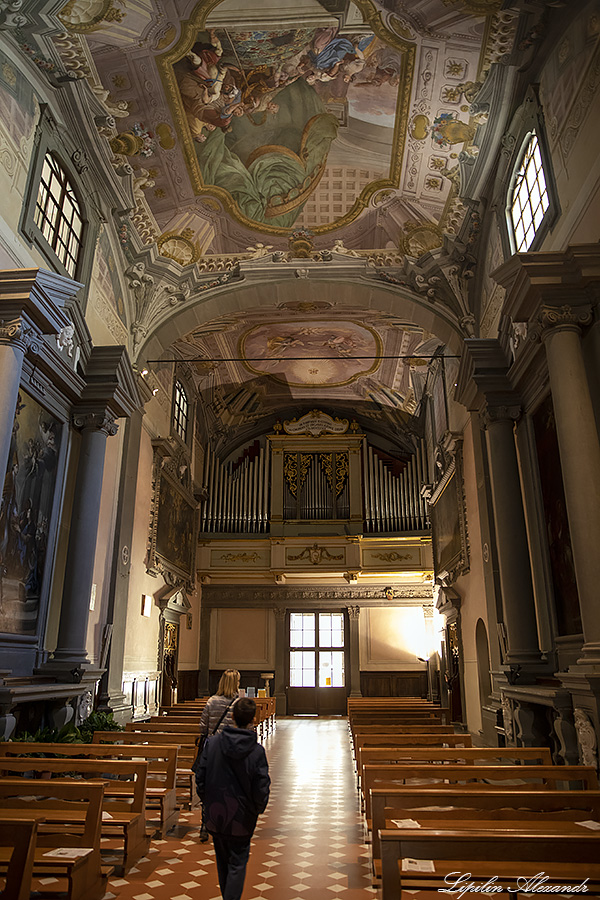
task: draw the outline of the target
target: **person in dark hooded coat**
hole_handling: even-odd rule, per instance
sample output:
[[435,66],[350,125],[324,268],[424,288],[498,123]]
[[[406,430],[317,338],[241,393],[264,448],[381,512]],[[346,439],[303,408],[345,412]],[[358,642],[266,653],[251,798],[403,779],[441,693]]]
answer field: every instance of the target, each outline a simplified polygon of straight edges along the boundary
[[228,725],[205,742],[196,777],[197,791],[203,805],[206,827],[213,839],[220,888],[223,900],[240,900],[242,893],[252,837],[258,817],[265,809],[269,800],[270,780],[265,749],[258,743],[256,733],[252,728],[257,704],[250,698],[239,698],[233,705],[232,710],[235,727]]

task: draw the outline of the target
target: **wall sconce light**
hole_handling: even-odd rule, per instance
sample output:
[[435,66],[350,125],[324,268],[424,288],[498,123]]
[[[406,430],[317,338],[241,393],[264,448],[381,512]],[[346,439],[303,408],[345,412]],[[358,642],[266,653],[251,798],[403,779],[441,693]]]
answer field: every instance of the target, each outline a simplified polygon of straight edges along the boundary
[[158,392],[158,388],[155,387],[152,391],[153,397],[154,395],[155,397]]
[[143,368],[141,372],[141,375],[144,377],[148,375],[149,371],[147,368]]

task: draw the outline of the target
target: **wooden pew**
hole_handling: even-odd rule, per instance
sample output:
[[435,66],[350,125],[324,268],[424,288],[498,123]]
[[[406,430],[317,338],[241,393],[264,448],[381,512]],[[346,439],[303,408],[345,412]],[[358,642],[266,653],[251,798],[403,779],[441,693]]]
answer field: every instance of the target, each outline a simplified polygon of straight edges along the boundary
[[372,734],[356,734],[354,748],[355,756],[362,749],[417,747],[429,747],[472,748],[472,739],[470,735],[456,734],[443,734],[439,735],[421,734],[402,734],[396,735]]
[[381,877],[381,855],[378,831],[391,825],[385,824],[391,819],[411,818],[419,821],[423,819],[450,818],[450,827],[460,819],[481,815],[482,818],[526,818],[531,815],[568,820],[600,820],[600,790],[534,790],[492,789],[479,784],[469,788],[441,784],[418,787],[409,785],[398,788],[375,788],[371,790],[372,835],[372,863],[375,876]]
[[[159,810],[159,826],[155,837],[161,838],[178,823],[179,811],[176,801],[177,746],[143,745],[91,744],[35,743],[35,753],[50,754],[54,757],[96,759],[101,758],[145,761],[148,765],[146,791],[146,810]],[[27,742],[0,742],[0,756],[18,756],[31,754],[31,743]]]
[[[153,722],[167,717],[169,721],[185,724],[189,720],[199,722],[202,711],[205,705],[205,701],[189,701],[184,703],[160,708],[158,717],[153,717],[148,721]],[[274,730],[276,701],[274,697],[254,698],[257,708],[255,726],[260,740]]]
[[367,765],[362,768],[362,788],[368,830],[372,828],[371,803],[371,791],[376,788],[399,788],[404,784],[410,787],[415,787],[414,779],[418,779],[420,784],[432,783],[440,786],[445,783],[450,784],[489,784],[491,788],[516,787],[509,782],[517,782],[517,788],[525,790],[546,789],[555,790],[562,789],[564,784],[570,784],[576,789],[598,789],[598,781],[595,769],[590,766],[532,766],[447,764],[435,767],[425,764]]
[[123,842],[123,870],[125,871],[147,853],[150,838],[146,835],[145,818],[145,808],[147,773],[147,763],[142,761],[103,759],[78,759],[18,758],[0,756],[0,773],[5,777],[13,778],[20,773],[36,772],[69,777],[74,774],[87,779],[100,778],[104,784],[102,837],[120,838]]
[[177,747],[178,753],[176,775],[176,794],[178,802],[195,808],[200,805],[195,788],[195,777],[191,770],[191,766],[197,755],[196,741],[198,736],[198,732],[177,733],[149,731],[131,731],[121,732],[107,732],[95,731],[93,739],[93,744],[115,744],[167,746]]
[[35,852],[36,846],[37,822],[23,819],[8,820],[0,818],[0,886],[0,897],[4,900],[29,900],[30,896]]
[[360,776],[364,765],[400,764],[407,762],[421,763],[429,762],[433,764],[460,763],[480,765],[488,762],[502,764],[505,759],[513,764],[540,765],[551,766],[552,760],[550,748],[515,748],[511,747],[499,748],[432,748],[410,747],[377,748],[361,747],[358,753],[358,772]]
[[[558,823],[555,827],[537,834],[523,829],[509,834],[490,829],[469,832],[448,830],[408,829],[382,830],[380,834],[382,851],[382,900],[398,900],[414,896],[404,891],[424,890],[428,893],[416,895],[421,898],[439,897],[438,888],[446,889],[457,881],[461,874],[469,874],[467,881],[482,885],[489,879],[497,878],[497,884],[516,889],[519,877],[533,879],[541,872],[548,877],[550,884],[579,886],[587,879],[589,896],[597,896],[600,889],[600,864],[592,861],[600,858],[600,833],[594,833],[572,823]],[[403,860],[426,860],[435,871],[403,871]],[[443,879],[457,872],[448,882]]]
[[[4,819],[27,820],[37,824],[37,839],[33,857],[32,890],[49,889],[39,879],[57,879],[51,886],[53,891],[66,892],[67,900],[100,900],[106,891],[106,879],[113,867],[102,867],[100,851],[101,819],[104,791],[104,783],[56,779],[50,780],[0,777],[0,798],[1,814]],[[3,845],[0,855],[0,873],[6,874],[10,861],[10,851]],[[30,771],[39,761],[45,765],[51,761],[27,759]],[[58,848],[65,853],[58,856],[47,855]]]

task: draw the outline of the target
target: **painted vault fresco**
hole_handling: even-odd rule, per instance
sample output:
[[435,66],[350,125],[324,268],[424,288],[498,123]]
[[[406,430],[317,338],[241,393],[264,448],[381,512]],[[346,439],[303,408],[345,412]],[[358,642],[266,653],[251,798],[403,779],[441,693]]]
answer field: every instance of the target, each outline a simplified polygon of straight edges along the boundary
[[402,144],[396,132],[399,90],[407,73],[408,52],[394,36],[397,47],[390,47],[365,26],[341,33],[338,26],[268,30],[239,30],[232,21],[231,26],[195,31],[191,47],[172,63],[179,49],[165,55],[165,78],[187,150],[188,165],[197,191],[217,188],[217,195],[230,199],[229,210],[247,224],[259,223],[275,229],[294,226],[329,166],[354,167],[362,162],[363,177],[346,187],[335,220],[341,220],[351,209],[358,213],[374,189],[394,185],[394,169]]
[[511,14],[497,12],[499,0],[465,0],[449,5],[449,0],[334,0],[270,0],[261,5],[232,0],[171,0],[167,6],[156,0],[69,0],[55,5],[53,15],[62,30],[48,38],[66,68],[84,76],[112,117],[99,130],[117,172],[131,167],[138,227],[145,243],[157,242],[160,254],[190,266],[206,254],[244,252],[266,233],[271,247],[284,250],[290,234],[305,229],[326,243],[331,232],[351,250],[395,247],[415,258],[441,245],[444,233],[457,234],[466,213],[459,194],[460,164],[475,158],[485,131],[486,111],[476,100],[492,64],[509,52],[514,38]]
[[369,374],[379,366],[381,342],[376,332],[356,322],[322,321],[289,322],[284,321],[255,326],[244,334],[240,342],[240,355],[251,372],[258,374],[268,374],[276,380],[295,386],[312,386],[320,388],[348,384],[359,376]]

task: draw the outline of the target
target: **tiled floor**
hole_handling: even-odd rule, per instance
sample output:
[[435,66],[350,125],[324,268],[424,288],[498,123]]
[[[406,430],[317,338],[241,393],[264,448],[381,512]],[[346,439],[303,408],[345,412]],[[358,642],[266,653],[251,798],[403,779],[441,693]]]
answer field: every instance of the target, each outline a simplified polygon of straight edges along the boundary
[[[346,900],[376,900],[380,893],[371,887],[369,849],[364,841],[346,719],[278,719],[276,731],[265,742],[272,782],[270,803],[255,832],[242,900],[324,900],[341,896]],[[198,844],[199,812],[182,814],[178,828],[163,841],[153,841],[148,855],[123,878],[111,878],[106,900],[220,900],[212,843]]]

